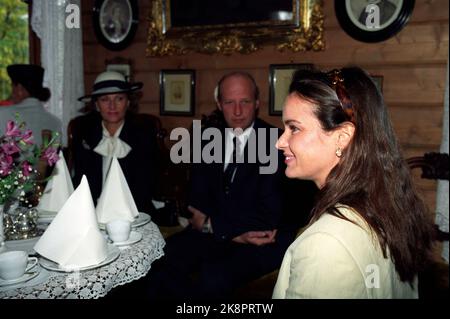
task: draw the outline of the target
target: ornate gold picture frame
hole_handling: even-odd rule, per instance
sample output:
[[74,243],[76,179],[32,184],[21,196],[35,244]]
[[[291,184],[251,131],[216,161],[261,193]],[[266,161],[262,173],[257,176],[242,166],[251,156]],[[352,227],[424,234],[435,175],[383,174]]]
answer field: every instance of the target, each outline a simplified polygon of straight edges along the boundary
[[[212,54],[216,53],[228,55],[234,53],[251,53],[267,45],[275,45],[279,51],[289,50],[295,52],[312,50],[317,51],[323,50],[325,46],[323,33],[324,27],[323,0],[292,0],[291,11],[284,11],[267,12],[267,19],[256,19],[250,16],[247,21],[240,20],[236,22],[225,23],[221,21],[213,22],[205,22],[199,26],[191,23],[172,24],[171,12],[177,12],[173,6],[183,2],[172,0],[152,0],[149,16],[149,27],[148,31],[146,55],[152,57],[172,55],[180,55],[192,52]],[[214,2],[215,10],[221,11],[227,2],[223,0]],[[258,0],[247,0],[247,2],[256,1],[254,6],[258,6]]]

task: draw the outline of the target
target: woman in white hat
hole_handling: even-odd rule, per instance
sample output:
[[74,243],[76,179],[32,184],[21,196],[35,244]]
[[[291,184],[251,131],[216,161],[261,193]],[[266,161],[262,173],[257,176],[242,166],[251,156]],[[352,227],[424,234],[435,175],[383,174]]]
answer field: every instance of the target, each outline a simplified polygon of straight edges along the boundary
[[94,109],[87,114],[74,119],[69,126],[69,137],[71,141],[70,145],[74,175],[74,186],[78,185],[83,175],[87,176],[94,201],[96,202],[101,193],[112,158],[117,157],[139,211],[149,213],[154,209],[151,200],[154,190],[156,179],[158,151],[156,140],[156,131],[153,124],[148,118],[131,112],[130,107],[131,93],[142,88],[142,83],[130,83],[126,81],[124,76],[117,72],[108,71],[100,74],[95,80],[92,93],[79,98],[78,100],[84,102],[90,102]]

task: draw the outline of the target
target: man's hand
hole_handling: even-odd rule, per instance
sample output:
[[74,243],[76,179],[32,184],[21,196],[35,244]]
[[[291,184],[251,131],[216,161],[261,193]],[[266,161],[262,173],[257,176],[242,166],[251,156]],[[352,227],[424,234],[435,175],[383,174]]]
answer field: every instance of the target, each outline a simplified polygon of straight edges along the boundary
[[278,229],[275,229],[271,231],[270,230],[266,231],[250,231],[242,234],[234,238],[233,239],[234,242],[245,244],[251,244],[259,246],[261,246],[275,242],[275,237],[277,230]]
[[192,213],[192,216],[189,220],[189,221],[193,228],[199,231],[202,231],[202,228],[204,223],[206,219],[206,215],[204,214],[199,210],[191,206],[188,206],[188,210]]

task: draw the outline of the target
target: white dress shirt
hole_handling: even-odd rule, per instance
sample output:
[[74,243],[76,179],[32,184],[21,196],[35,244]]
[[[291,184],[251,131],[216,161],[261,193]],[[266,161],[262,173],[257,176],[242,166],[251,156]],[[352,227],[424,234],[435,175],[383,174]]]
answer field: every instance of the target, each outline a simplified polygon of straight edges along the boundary
[[226,134],[225,139],[225,161],[224,170],[226,169],[231,160],[234,147],[233,142],[233,138],[235,137],[240,140],[239,141],[240,148],[238,151],[241,155],[244,150],[249,137],[253,130],[254,121],[248,128],[244,130],[242,134],[238,135],[238,136],[233,133],[233,130],[225,130]]
[[[226,134],[225,139],[225,153],[224,172],[232,160],[233,150],[234,150],[233,139],[235,136],[239,141],[239,143],[235,143],[240,146],[237,154],[238,159],[240,157],[244,150],[249,137],[253,130],[254,121],[249,127],[242,132],[242,134],[236,135],[233,132],[233,130],[225,130]],[[231,180],[233,180],[236,171],[234,170],[233,175]]]

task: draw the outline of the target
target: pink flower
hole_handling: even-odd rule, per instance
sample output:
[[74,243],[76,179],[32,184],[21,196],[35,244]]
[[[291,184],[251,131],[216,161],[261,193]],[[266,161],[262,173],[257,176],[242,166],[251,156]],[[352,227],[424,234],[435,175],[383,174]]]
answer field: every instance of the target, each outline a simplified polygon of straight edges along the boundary
[[57,152],[57,149],[52,147],[50,147],[46,149],[44,153],[43,158],[46,159],[49,165],[52,166],[59,160],[59,156]]
[[8,176],[12,169],[13,159],[11,156],[7,155],[1,155],[0,158],[0,176]]
[[29,176],[33,169],[29,162],[28,161],[24,161],[22,165],[22,172],[24,176]]
[[21,135],[21,132],[18,125],[13,121],[11,120],[10,119],[7,123],[6,129],[5,136],[12,137],[17,137]]
[[20,152],[20,148],[17,146],[15,142],[10,142],[2,145],[1,147],[5,153],[5,154],[10,155]]
[[22,137],[22,141],[27,144],[30,145],[32,145],[34,142],[34,138],[32,130],[28,129],[23,133]]

